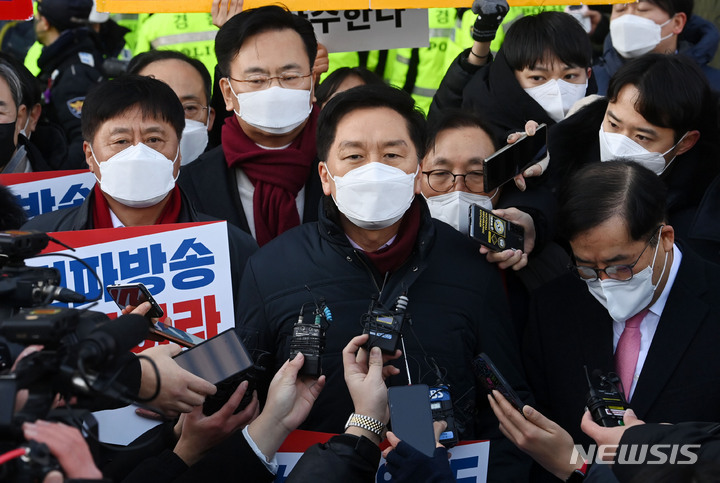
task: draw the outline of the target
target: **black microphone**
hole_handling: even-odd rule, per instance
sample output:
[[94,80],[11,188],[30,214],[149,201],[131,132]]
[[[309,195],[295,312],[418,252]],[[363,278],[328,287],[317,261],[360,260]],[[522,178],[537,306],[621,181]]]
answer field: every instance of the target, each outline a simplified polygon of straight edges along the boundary
[[83,295],[66,288],[53,285],[46,285],[33,291],[33,298],[39,300],[44,300],[48,297],[52,297],[52,299],[63,303],[81,303],[86,301],[86,297]]
[[125,353],[147,338],[149,330],[149,323],[146,317],[135,314],[121,315],[117,320],[107,322],[93,330],[87,337],[80,341],[80,346],[77,358],[92,365],[100,365]]

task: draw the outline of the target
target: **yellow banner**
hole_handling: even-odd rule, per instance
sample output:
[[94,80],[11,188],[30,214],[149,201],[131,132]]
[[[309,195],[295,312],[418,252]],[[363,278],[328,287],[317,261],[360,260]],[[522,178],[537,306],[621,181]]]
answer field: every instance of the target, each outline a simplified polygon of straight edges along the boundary
[[[267,0],[244,0],[244,8],[248,9],[270,4],[283,4],[292,11],[343,10],[368,9],[423,8],[444,7],[469,7],[473,1],[451,0],[286,0],[282,2],[275,2]],[[211,11],[212,0],[97,0],[97,9],[101,12],[124,13],[178,13],[207,12]],[[588,0],[582,1],[564,0],[508,0],[511,6],[575,5],[583,4],[587,5],[617,3],[626,3],[628,0]]]

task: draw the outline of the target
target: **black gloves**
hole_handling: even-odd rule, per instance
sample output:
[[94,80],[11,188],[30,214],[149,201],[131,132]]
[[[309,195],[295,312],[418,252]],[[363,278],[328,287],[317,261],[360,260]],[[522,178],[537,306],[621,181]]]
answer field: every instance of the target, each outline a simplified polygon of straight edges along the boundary
[[497,30],[508,12],[509,8],[507,0],[474,0],[472,7],[472,11],[478,15],[477,19],[471,30],[472,37],[475,41],[482,42],[490,42],[495,38]]
[[405,442],[401,441],[394,450],[389,453],[386,459],[386,468],[391,475],[393,483],[456,483],[455,479],[449,463],[447,451],[444,447],[436,448],[432,459]]

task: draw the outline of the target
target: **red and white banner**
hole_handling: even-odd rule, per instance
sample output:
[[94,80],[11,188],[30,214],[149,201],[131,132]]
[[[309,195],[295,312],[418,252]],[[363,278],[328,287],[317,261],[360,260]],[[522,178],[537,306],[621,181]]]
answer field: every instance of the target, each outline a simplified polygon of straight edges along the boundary
[[32,18],[33,14],[33,7],[32,0],[0,0],[0,20],[28,20]]
[[[234,317],[233,296],[226,221],[199,223],[189,223],[51,233],[51,236],[76,249],[72,252],[52,242],[44,252],[52,255],[25,260],[28,265],[54,267],[60,271],[63,286],[83,295],[89,299],[102,295],[100,300],[91,310],[103,312],[113,319],[120,315],[120,311],[105,289],[106,285],[142,282],[147,287],[166,315],[172,319],[172,326],[205,339],[235,326]],[[64,253],[71,254],[87,263],[101,279],[100,284],[87,267],[77,260],[60,255]],[[153,346],[155,342],[145,341],[141,349]],[[88,304],[69,304],[76,308],[88,307]]]
[[[486,483],[490,441],[470,441],[461,443],[450,450],[450,465],[456,479],[459,483]],[[334,434],[297,430],[290,434],[281,447],[277,454],[277,461],[280,466],[274,483],[283,483],[287,478],[293,468],[304,452],[311,446],[318,443],[323,443],[329,440]],[[382,483],[390,480],[390,476],[385,467],[385,460],[381,458],[376,478],[376,483]],[[380,448],[384,448],[388,445],[386,441]]]
[[52,171],[29,173],[4,174],[0,175],[0,184],[7,186],[15,195],[18,202],[24,209],[29,219],[38,215],[80,205],[89,194],[96,182],[94,174],[84,168],[83,170]]

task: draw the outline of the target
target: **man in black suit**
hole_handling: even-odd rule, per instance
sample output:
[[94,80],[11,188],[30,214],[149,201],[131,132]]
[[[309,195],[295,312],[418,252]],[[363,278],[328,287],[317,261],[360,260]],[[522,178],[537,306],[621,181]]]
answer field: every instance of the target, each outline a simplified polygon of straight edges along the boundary
[[[656,175],[634,163],[615,161],[588,166],[574,175],[562,192],[558,231],[569,242],[574,258],[574,273],[563,276],[536,292],[531,308],[524,353],[526,372],[540,410],[570,433],[576,443],[586,444],[592,441],[579,430],[587,397],[588,385],[583,366],[587,366],[594,384],[599,383],[598,371],[604,375],[616,373],[637,416],[647,422],[720,421],[720,359],[716,356],[720,342],[720,283],[715,276],[720,268],[700,258],[680,242],[675,243],[674,229],[665,222],[665,186]],[[639,330],[639,345],[633,351],[627,341]],[[632,318],[642,313],[638,329],[632,330]]]

